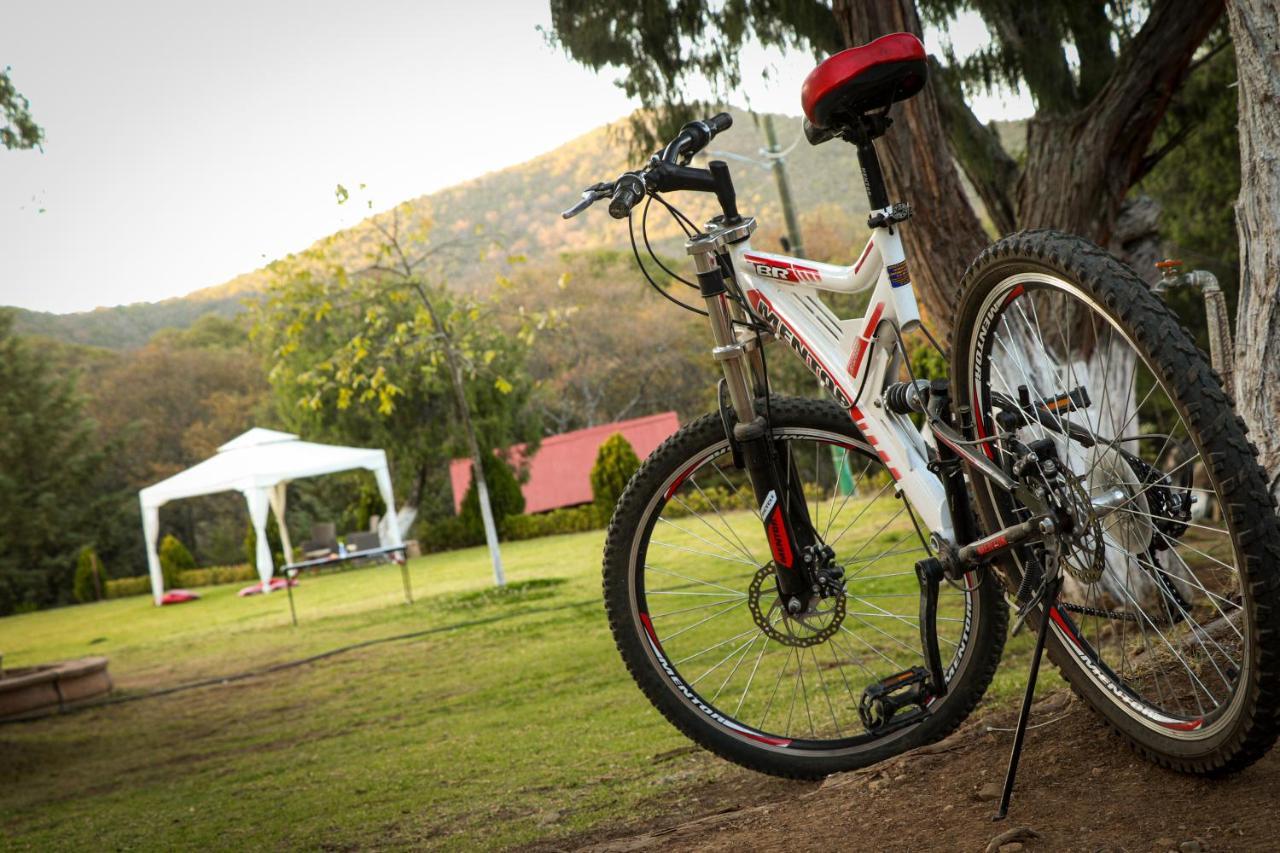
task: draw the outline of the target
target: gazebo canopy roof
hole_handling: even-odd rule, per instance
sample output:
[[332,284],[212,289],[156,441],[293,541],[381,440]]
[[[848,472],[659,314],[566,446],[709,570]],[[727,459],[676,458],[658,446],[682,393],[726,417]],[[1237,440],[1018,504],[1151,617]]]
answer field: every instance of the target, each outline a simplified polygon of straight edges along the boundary
[[140,491],[140,501],[144,507],[158,507],[172,500],[232,490],[244,492],[273,486],[290,480],[354,469],[386,470],[386,453],[380,449],[370,449],[321,444],[303,441],[293,434],[255,427],[219,447],[215,455],[184,471]]

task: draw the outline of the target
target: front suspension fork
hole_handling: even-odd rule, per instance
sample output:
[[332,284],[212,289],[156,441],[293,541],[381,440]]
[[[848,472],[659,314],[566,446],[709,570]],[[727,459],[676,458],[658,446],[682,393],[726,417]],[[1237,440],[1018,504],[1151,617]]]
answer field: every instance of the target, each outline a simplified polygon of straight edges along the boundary
[[[799,609],[813,586],[813,581],[802,559],[816,543],[800,481],[789,461],[787,448],[773,441],[771,427],[766,418],[756,412],[754,404],[756,385],[749,363],[747,347],[735,336],[726,282],[712,245],[701,246],[696,241],[690,246],[715,345],[712,354],[722,367],[729,405],[734,417],[725,419],[731,442],[749,477],[776,569],[777,586],[786,606],[791,610]],[[768,388],[758,388],[766,395]]]

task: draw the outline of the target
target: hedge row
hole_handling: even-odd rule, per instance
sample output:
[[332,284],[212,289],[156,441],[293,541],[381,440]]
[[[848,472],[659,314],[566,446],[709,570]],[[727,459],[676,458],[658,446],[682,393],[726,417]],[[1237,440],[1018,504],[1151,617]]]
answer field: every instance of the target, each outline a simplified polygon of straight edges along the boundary
[[[177,573],[175,588],[184,588],[208,586],[245,581],[256,581],[258,577],[256,569],[246,564],[212,567],[201,569],[189,569]],[[106,598],[111,599],[151,593],[150,575],[148,575],[107,580],[105,586]]]

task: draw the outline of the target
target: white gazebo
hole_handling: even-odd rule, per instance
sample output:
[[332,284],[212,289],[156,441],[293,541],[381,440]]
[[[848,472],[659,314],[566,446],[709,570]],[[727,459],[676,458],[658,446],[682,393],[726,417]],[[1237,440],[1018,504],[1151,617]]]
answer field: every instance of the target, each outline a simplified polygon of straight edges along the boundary
[[293,553],[285,521],[286,487],[291,480],[361,468],[373,472],[386,507],[379,533],[383,546],[399,546],[403,544],[396,513],[389,470],[384,450],[327,445],[301,441],[297,435],[255,427],[218,448],[216,455],[186,470],[139,492],[153,595],[158,605],[164,590],[158,554],[159,508],[170,501],[233,490],[243,493],[256,535],[256,566],[265,591],[275,570],[266,534],[268,508],[275,516],[286,556]]

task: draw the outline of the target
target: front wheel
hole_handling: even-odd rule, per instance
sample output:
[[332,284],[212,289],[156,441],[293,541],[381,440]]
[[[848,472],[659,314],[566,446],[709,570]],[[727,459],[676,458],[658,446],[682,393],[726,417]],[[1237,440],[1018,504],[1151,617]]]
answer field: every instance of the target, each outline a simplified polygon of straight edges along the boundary
[[870,764],[946,735],[973,709],[990,682],[1003,646],[1008,614],[997,583],[984,572],[970,574],[964,587],[944,588],[936,619],[949,694],[932,702],[923,721],[878,736],[863,728],[858,707],[865,687],[923,663],[918,620],[920,591],[913,564],[929,554],[910,506],[896,495],[892,479],[843,408],[825,401],[773,397],[770,408],[778,459],[790,469],[780,475],[801,482],[817,537],[832,548],[845,573],[845,590],[812,611],[792,617],[778,604],[769,547],[745,472],[736,468],[719,414],[707,415],[683,427],[648,458],[626,488],[609,526],[604,563],[604,592],[610,625],[621,656],[645,695],[681,732],[726,759],[762,772],[796,778],[813,778]]
[[[973,408],[974,434],[995,461],[1005,466],[1032,441],[1052,441],[1082,511],[1061,555],[1066,585],[1051,609],[1048,652],[1076,691],[1138,749],[1165,766],[1190,772],[1221,773],[1240,769],[1260,757],[1276,740],[1280,687],[1280,634],[1276,622],[1280,533],[1262,469],[1218,380],[1175,317],[1128,268],[1085,240],[1049,231],[1015,233],[983,252],[963,279],[952,350],[955,397]],[[1027,517],[1030,512],[992,484],[975,482],[975,500],[987,530],[1005,528]],[[1046,556],[1026,549],[1006,564],[1011,588],[1035,586]],[[1033,407],[1044,413],[1039,421],[1018,414]]]

